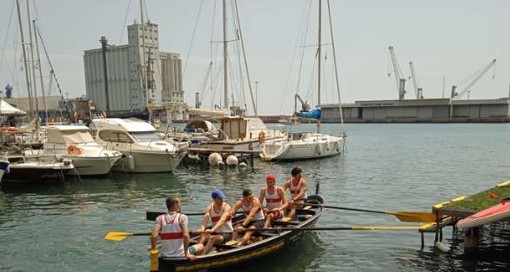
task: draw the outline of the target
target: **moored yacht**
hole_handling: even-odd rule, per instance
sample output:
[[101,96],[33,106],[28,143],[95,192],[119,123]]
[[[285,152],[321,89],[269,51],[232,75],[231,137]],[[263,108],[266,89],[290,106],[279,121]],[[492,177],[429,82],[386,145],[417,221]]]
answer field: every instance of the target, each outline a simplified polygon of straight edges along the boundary
[[55,125],[46,128],[46,141],[44,144],[43,152],[48,155],[52,154],[56,155],[58,154],[66,157],[72,159],[75,168],[80,176],[105,175],[109,173],[112,168],[122,157],[122,153],[118,151],[106,149],[95,141],[92,136],[88,127],[81,125]]
[[71,159],[60,156],[42,156],[26,157],[23,155],[9,155],[5,158],[9,161],[9,171],[4,173],[2,180],[2,184],[7,183],[54,183],[63,182],[65,179],[65,175],[74,170],[74,166]]
[[264,147],[261,157],[264,161],[287,161],[322,158],[327,157],[334,156],[342,153],[344,149],[344,144],[345,138],[342,136],[338,136],[318,133],[300,132],[290,133],[289,132],[288,139],[280,140],[272,140],[267,142]]
[[131,118],[127,119],[111,118],[105,118],[101,119],[94,119],[92,123],[96,132],[96,141],[106,149],[120,151],[124,156],[119,163],[114,166],[112,170],[138,173],[159,172],[170,172],[175,170],[178,165],[187,153],[187,148],[178,148],[173,144],[163,140],[157,135],[155,127],[148,123],[139,119]]
[[239,153],[251,151],[258,152],[262,152],[261,148],[265,141],[272,140],[281,140],[286,139],[287,135],[283,132],[278,130],[268,129],[261,119],[257,117],[233,116],[227,116],[218,120],[220,124],[220,128],[216,137],[209,137],[208,140],[200,142],[191,146],[194,149],[205,149],[214,150],[217,152],[225,151],[226,152],[239,152]]

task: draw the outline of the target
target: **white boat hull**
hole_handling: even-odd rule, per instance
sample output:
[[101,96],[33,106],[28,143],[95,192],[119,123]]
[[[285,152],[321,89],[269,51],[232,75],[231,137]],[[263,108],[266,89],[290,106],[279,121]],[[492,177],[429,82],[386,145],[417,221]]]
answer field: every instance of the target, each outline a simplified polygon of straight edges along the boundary
[[261,158],[266,161],[285,160],[297,160],[314,159],[328,157],[338,155],[342,153],[344,148],[345,138],[340,136],[334,136],[323,134],[315,134],[303,133],[304,137],[298,138],[289,138],[284,140],[268,141],[265,143],[262,151]]
[[93,123],[97,130],[96,141],[107,150],[114,150],[124,154],[123,158],[112,168],[112,171],[138,173],[165,172],[171,172],[175,170],[178,165],[187,153],[187,144],[179,148],[170,142],[164,141],[157,135],[156,130],[151,124],[140,120],[133,119],[103,118],[105,119],[94,119]]
[[141,173],[160,172],[173,172],[187,153],[185,152],[171,153],[149,152],[141,152],[135,151],[131,152],[121,151],[125,156],[118,163],[113,166],[112,171],[123,172]]
[[20,182],[60,182],[64,181],[64,176],[75,169],[71,159],[64,158],[57,161],[49,157],[45,158],[32,158],[25,160],[21,157],[22,160],[15,161],[10,163],[9,168],[10,169],[9,173],[3,176],[3,182],[15,183]]
[[91,176],[106,175],[110,172],[112,168],[121,158],[121,156],[107,157],[97,157],[75,156],[69,156],[68,158],[72,159],[74,165],[76,170],[80,176]]

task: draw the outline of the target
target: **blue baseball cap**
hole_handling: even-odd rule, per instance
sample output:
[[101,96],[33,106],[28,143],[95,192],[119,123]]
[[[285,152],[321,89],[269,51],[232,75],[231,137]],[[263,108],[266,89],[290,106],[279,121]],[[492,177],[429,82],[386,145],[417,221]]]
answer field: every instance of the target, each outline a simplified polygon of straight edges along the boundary
[[212,199],[213,198],[216,198],[225,199],[226,197],[224,193],[219,189],[214,189],[211,194]]

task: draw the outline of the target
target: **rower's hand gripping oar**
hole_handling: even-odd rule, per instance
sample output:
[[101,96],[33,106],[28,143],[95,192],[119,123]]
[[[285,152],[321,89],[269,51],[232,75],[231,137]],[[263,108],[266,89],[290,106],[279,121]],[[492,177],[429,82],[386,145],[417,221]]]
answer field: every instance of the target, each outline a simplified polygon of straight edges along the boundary
[[331,206],[319,204],[315,204],[307,203],[306,205],[314,207],[320,207],[334,209],[353,211],[365,212],[372,213],[386,214],[396,216],[400,221],[405,222],[435,222],[437,219],[436,214],[427,212],[420,212],[398,211],[382,211],[363,209],[345,207]]

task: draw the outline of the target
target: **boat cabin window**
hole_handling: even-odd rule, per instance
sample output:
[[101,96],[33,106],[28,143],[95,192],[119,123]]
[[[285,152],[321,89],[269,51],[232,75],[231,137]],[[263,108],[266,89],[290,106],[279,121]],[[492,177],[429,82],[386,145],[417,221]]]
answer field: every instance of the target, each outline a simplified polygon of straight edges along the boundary
[[303,137],[302,138],[303,134],[304,133],[293,133],[292,136],[292,140],[297,141],[297,140],[301,140]]
[[133,141],[125,132],[119,131],[113,131],[106,130],[98,132],[99,138],[105,141],[111,142],[126,143],[133,143]]
[[155,133],[157,132],[131,132],[131,134],[136,141],[141,142],[152,142],[159,141],[162,139]]

